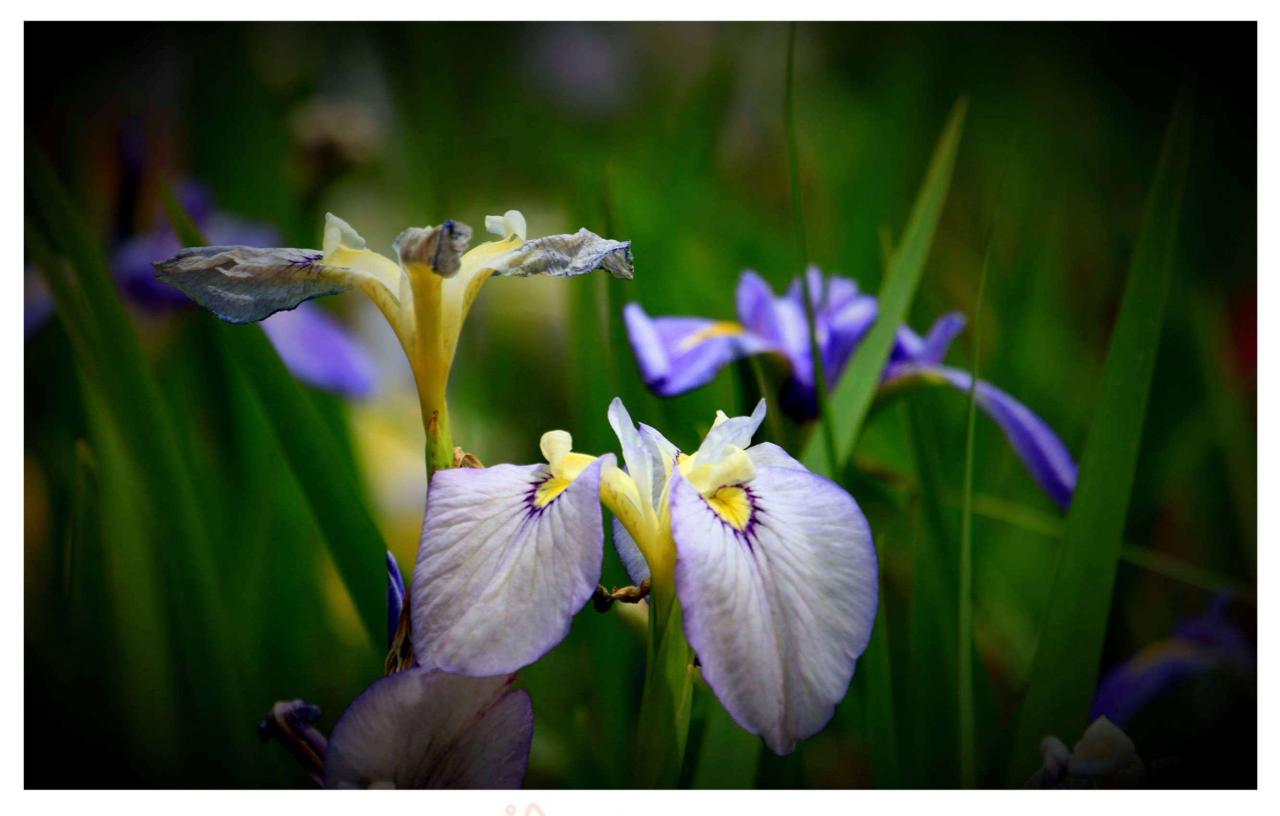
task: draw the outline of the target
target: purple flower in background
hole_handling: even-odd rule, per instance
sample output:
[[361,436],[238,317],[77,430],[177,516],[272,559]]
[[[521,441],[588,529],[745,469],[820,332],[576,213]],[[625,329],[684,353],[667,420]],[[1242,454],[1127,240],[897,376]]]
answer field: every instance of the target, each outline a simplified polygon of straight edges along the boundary
[[[300,380],[318,388],[353,397],[368,397],[376,389],[376,371],[369,353],[338,322],[315,304],[302,303],[293,311],[278,312],[261,325],[287,366]],[[190,307],[194,303],[185,293],[156,279],[153,262],[177,254],[183,247],[171,227],[167,225],[130,237],[120,244],[111,256],[113,274],[125,296],[145,310],[160,312]],[[201,185],[187,182],[179,187],[178,198],[199,229],[214,244],[272,245],[279,242],[276,230],[271,226],[248,221],[214,210],[209,192]],[[40,280],[27,277],[25,313],[25,331],[28,338],[52,316],[52,298]]]
[[1218,671],[1236,671],[1251,675],[1255,670],[1255,655],[1253,647],[1225,614],[1229,596],[1219,595],[1207,613],[1179,625],[1169,638],[1150,644],[1127,661],[1112,669],[1101,681],[1093,706],[1093,718],[1104,716],[1124,728],[1147,706],[1184,684]]
[[[728,363],[766,351],[783,357],[791,368],[780,394],[783,411],[797,421],[810,421],[818,417],[814,370],[801,282],[797,278],[780,298],[756,272],[747,271],[741,277],[735,298],[740,322],[687,317],[650,317],[637,302],[628,304],[623,314],[643,380],[659,396],[672,397],[706,384]],[[1040,487],[1063,508],[1069,506],[1077,478],[1077,466],[1069,451],[1048,425],[1012,396],[982,380],[974,391],[977,403],[999,426]],[[835,276],[825,277],[812,266],[807,271],[814,300],[815,330],[824,370],[834,386],[877,317],[877,298],[859,292],[855,281]],[[941,364],[952,341],[964,326],[963,316],[952,312],[937,321],[925,338],[905,326],[900,328],[882,378],[882,387],[916,382],[948,384],[967,393],[973,380],[968,372]]]

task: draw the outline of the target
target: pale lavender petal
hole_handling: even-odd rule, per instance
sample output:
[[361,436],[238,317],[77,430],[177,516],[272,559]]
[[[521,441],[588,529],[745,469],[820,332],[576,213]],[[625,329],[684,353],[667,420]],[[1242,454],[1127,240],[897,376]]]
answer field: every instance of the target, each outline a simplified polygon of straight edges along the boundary
[[642,435],[619,398],[615,397],[611,402],[607,414],[609,423],[619,440],[627,472],[634,481],[640,501],[647,506],[656,507],[667,479],[667,463],[663,449]]
[[747,730],[761,735],[772,751],[788,754],[797,741],[822,730],[846,692],[857,660],[869,641],[878,603],[877,564],[870,528],[853,498],[833,482],[801,469],[765,466],[744,487],[751,506],[750,516],[742,531],[722,519],[678,471],[673,477],[671,504],[672,530],[677,547],[676,586],[683,611],[685,633],[702,665],[703,676],[734,719]]
[[746,449],[755,433],[763,422],[766,415],[766,400],[760,399],[751,415],[728,418],[713,427],[707,434],[696,453],[698,464],[708,464],[720,462],[731,448]]
[[[1062,441],[1047,424],[1023,404],[995,386],[980,380],[975,391],[976,404],[997,423],[1009,443],[1040,487],[1063,509],[1069,507],[1077,479],[1077,464]],[[946,366],[904,365],[893,368],[890,379],[918,376],[927,379],[940,379],[967,394],[972,382],[971,373]]]
[[315,387],[352,397],[363,398],[373,394],[377,385],[377,370],[369,353],[337,320],[329,316],[322,307],[305,301],[292,310],[278,312],[262,321],[261,325],[285,363],[298,378]]
[[648,564],[634,539],[619,520],[615,517],[612,524],[614,546],[633,584],[638,586],[641,582],[651,577],[651,572]]
[[551,501],[536,507],[537,490],[552,478],[548,466],[541,465],[439,470],[430,483],[423,535],[413,579],[411,596],[414,651],[421,665],[460,674],[484,676],[508,673],[537,660],[567,636],[573,615],[585,605],[599,582],[603,552],[603,529],[599,499],[601,468],[613,458],[609,456],[594,461]]
[[757,469],[765,467],[778,467],[807,470],[804,465],[789,454],[781,447],[773,443],[764,442],[745,449]]
[[650,318],[638,303],[629,303],[623,311],[630,341],[646,385],[661,396],[674,396],[704,385],[712,380],[722,367],[743,357],[773,349],[771,344],[737,325],[708,319],[681,317]]
[[419,668],[399,672],[374,682],[344,713],[333,730],[325,757],[325,786],[332,788],[360,788],[393,786],[397,788],[518,788],[527,768],[533,725],[532,709],[527,692],[509,689],[514,677],[470,678]]
[[387,639],[388,645],[393,644],[397,632],[405,595],[405,583],[399,566],[393,554],[389,550],[386,554],[386,564],[388,573],[387,594]]

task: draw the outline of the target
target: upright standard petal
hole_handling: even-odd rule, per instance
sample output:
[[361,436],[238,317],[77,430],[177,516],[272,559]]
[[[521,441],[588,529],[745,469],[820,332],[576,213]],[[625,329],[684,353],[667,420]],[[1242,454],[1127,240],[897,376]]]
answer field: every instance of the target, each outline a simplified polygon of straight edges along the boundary
[[677,545],[676,587],[683,610],[685,635],[701,661],[704,677],[733,718],[746,729],[762,736],[770,749],[783,755],[824,726],[848,688],[856,662],[868,644],[877,605],[877,563],[870,528],[853,498],[831,481],[800,468],[761,463],[751,481],[719,488],[708,499],[678,472],[672,475],[671,528]]
[[620,399],[616,398],[610,404],[608,418],[622,448],[627,470],[621,473],[616,467],[603,473],[601,499],[614,513],[613,535],[614,545],[632,580],[637,585],[653,575],[649,557],[660,559],[669,576],[673,555],[664,531],[668,525],[667,503],[669,479],[680,451],[657,430],[645,424],[635,425]]
[[511,672],[538,659],[567,636],[572,616],[586,604],[599,580],[603,553],[603,530],[599,500],[601,467],[612,464],[611,457],[592,459],[560,449],[550,451],[546,436],[543,444],[551,465],[499,465],[487,468],[439,470],[432,479],[411,596],[414,650],[420,664],[459,674],[485,676]]
[[732,448],[746,449],[755,433],[763,422],[766,415],[766,402],[761,398],[750,416],[742,416],[730,418],[722,412],[717,412],[717,418],[696,453],[696,458],[699,463],[715,463],[721,461]]
[[697,318],[675,317],[650,318],[638,303],[629,303],[624,309],[624,317],[630,342],[646,385],[661,396],[674,396],[707,384],[727,364],[744,357],[775,349],[771,343],[733,322]]
[[527,692],[509,689],[514,676],[487,678],[460,677],[420,668],[403,671],[378,680],[353,702],[336,724],[325,755],[325,786],[332,788],[518,788],[527,768],[533,725],[532,709]]

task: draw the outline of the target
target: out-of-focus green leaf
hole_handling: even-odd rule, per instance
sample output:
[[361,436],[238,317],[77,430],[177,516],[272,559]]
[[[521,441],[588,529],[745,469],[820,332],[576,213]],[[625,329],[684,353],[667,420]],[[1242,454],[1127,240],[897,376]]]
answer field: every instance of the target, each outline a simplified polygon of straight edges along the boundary
[[[165,618],[173,628],[176,655],[167,669],[192,696],[200,678],[221,677],[223,681],[210,683],[194,716],[199,724],[221,734],[242,714],[224,599],[218,590],[211,540],[203,523],[205,513],[200,494],[180,453],[179,434],[154,381],[100,251],[45,158],[28,137],[25,161],[28,250],[48,280],[59,316],[69,332],[87,390],[95,393],[108,424],[119,435],[121,456],[128,456],[137,475],[136,497],[149,547],[131,550],[126,557],[159,564],[164,584],[182,584],[185,591],[166,605]],[[200,752],[191,744],[173,744],[169,750]],[[168,650],[157,631],[154,648]],[[222,763],[217,757],[209,765],[212,770]]]
[[756,777],[762,743],[758,737],[740,727],[712,694],[700,689],[699,694],[706,697],[706,715],[691,785],[694,789],[748,789],[752,787]]
[[948,513],[936,499],[947,481],[940,452],[946,448],[938,438],[938,425],[930,419],[936,398],[932,392],[919,392],[902,406],[908,418],[919,481],[919,517],[911,554],[912,582],[908,619],[909,642],[906,691],[903,702],[905,741],[915,747],[906,759],[913,787],[952,787],[959,783],[959,769],[954,747],[958,742],[954,681],[958,667],[955,633],[957,625],[957,549],[950,545],[956,514]]
[[859,346],[847,369],[840,378],[831,398],[831,417],[821,420],[833,422],[837,455],[841,460],[827,468],[821,445],[823,430],[817,429],[801,457],[808,468],[821,472],[839,473],[850,456],[877,390],[897,332],[905,321],[923,272],[949,189],[968,101],[962,97],[955,105],[943,129],[899,246],[895,251],[879,294],[878,312],[875,324]]
[[974,443],[976,416],[976,390],[979,379],[979,366],[981,311],[987,276],[990,267],[992,250],[989,244],[984,259],[979,280],[974,319],[973,340],[973,359],[968,397],[959,561],[958,687],[959,695],[959,750],[962,784],[970,789],[976,786],[976,726],[972,680],[973,676],[973,542],[972,538]]
[[[1148,547],[1126,542],[1120,546],[1119,559],[1133,566],[1210,593],[1225,591],[1245,603],[1256,604],[1255,589],[1225,575]],[[1062,540],[1064,533],[1064,522],[1055,515],[993,496],[979,494],[973,497],[973,510],[975,514],[1057,541]],[[958,505],[961,501],[957,498],[952,503]]]
[[873,778],[879,787],[892,789],[902,787],[899,727],[893,684],[889,632],[884,601],[878,605],[875,626],[867,649],[860,661],[851,689],[863,702],[863,721],[869,743]]
[[[316,406],[292,376],[260,328],[217,324],[220,347],[231,362],[245,375],[266,414],[329,545],[329,551],[373,643],[380,643],[385,631],[385,543],[362,498],[359,488],[350,475],[348,464],[331,428],[326,426]],[[196,246],[208,244],[167,187],[162,191],[166,208],[183,245]]]
[[1193,125],[1189,100],[1184,91],[1175,105],[1148,198],[1144,223],[1132,258],[1123,299],[1104,365],[1098,403],[1081,460],[1079,480],[1066,523],[1066,534],[1026,693],[1019,713],[1007,780],[1011,784],[1021,783],[1036,769],[1039,759],[1037,745],[1047,735],[1057,735],[1069,742],[1083,732],[1098,673],[1114,581],[1141,439],[1146,406],[1160,337],[1174,254]]

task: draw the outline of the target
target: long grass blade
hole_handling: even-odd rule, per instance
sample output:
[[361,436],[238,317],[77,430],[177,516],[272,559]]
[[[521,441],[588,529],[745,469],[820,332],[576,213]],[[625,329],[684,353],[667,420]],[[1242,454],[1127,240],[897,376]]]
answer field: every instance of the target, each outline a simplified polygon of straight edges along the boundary
[[128,457],[137,476],[137,497],[150,547],[131,550],[130,559],[146,558],[160,565],[166,586],[180,581],[186,590],[181,601],[168,607],[177,654],[171,669],[186,686],[188,695],[201,677],[220,677],[202,703],[201,726],[217,730],[230,727],[242,713],[224,598],[218,587],[212,542],[203,523],[206,514],[202,497],[181,454],[176,419],[167,410],[100,250],[44,156],[29,138],[25,158],[27,206],[27,246],[48,280],[60,319],[67,328],[86,387],[98,398],[105,424],[119,434],[121,455]]
[[[1212,594],[1227,592],[1243,603],[1256,604],[1256,592],[1253,587],[1223,574],[1148,547],[1126,542],[1120,547],[1119,560],[1134,567]],[[995,521],[1059,542],[1064,534],[1064,522],[1055,515],[995,496],[975,494],[973,498],[973,514]],[[952,502],[957,507],[962,502],[957,496]]]
[[976,389],[979,377],[982,308],[992,251],[989,244],[981,269],[974,315],[972,377],[968,393],[959,565],[958,664],[959,758],[962,784],[969,788],[976,787],[976,724],[974,706],[973,671],[973,550],[972,532],[974,445],[976,418]]
[[1038,765],[1038,743],[1052,733],[1070,742],[1083,732],[1097,678],[1116,571],[1172,269],[1192,132],[1191,106],[1185,91],[1175,105],[1146,207],[1146,215],[1129,270],[1125,291],[1105,362],[1097,406],[1081,460],[1079,481],[1067,519],[1065,538],[1015,734],[1007,782],[1022,783]]
[[[961,98],[956,102],[943,129],[899,246],[890,257],[891,263],[879,294],[879,310],[875,324],[862,342],[836,387],[831,399],[831,412],[820,421],[833,424],[830,432],[834,434],[837,462],[831,472],[839,473],[850,456],[879,385],[881,373],[890,354],[897,330],[905,321],[919,284],[948,193],[967,107],[967,99]],[[821,429],[807,445],[802,459],[811,470],[822,466],[821,440],[829,430]]]

